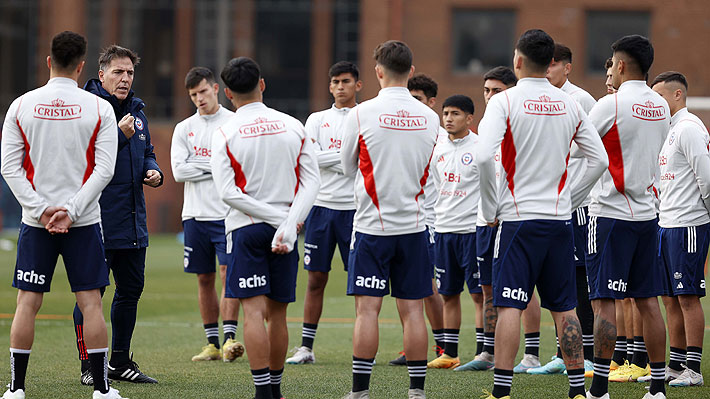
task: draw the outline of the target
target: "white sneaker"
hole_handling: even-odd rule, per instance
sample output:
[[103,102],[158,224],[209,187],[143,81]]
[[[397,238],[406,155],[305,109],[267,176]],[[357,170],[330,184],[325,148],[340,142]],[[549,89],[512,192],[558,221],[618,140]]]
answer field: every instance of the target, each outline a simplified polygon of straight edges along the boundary
[[679,376],[669,382],[670,387],[672,387],[702,386],[704,383],[702,374],[694,371],[687,367]]
[[25,399],[25,394],[24,390],[20,389],[19,389],[14,392],[10,392],[9,388],[3,395],[1,399]]
[[[673,380],[679,377],[683,372],[684,371],[678,371],[666,366],[665,373],[665,382],[668,383],[672,380]],[[652,378],[650,374],[648,375],[637,378],[637,382],[650,382]]]
[[604,394],[604,395],[600,397],[594,396],[589,392],[586,393],[586,398],[589,399],[610,399],[609,393],[608,392]]
[[648,393],[646,393],[642,399],[666,399],[666,395],[664,393],[660,392],[656,393],[655,395],[651,395],[650,392]]
[[103,394],[99,391],[94,390],[93,394],[92,399],[128,399],[130,398],[125,398],[121,396],[120,397],[119,391],[114,388],[109,388],[109,391],[105,394]]
[[302,347],[297,347],[293,349],[294,354],[295,355],[285,360],[287,364],[300,364],[315,363],[315,357],[312,349],[304,346],[300,346]]
[[423,389],[409,389],[408,392],[408,398],[411,399],[425,399],[426,397]]
[[365,391],[354,392],[350,392],[344,397],[341,399],[370,399],[369,394],[369,390],[365,390]]

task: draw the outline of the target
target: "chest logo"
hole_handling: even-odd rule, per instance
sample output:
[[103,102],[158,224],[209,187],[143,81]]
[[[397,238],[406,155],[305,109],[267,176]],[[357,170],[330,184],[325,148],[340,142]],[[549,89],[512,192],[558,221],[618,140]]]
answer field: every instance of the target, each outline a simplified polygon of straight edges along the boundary
[[632,116],[638,119],[649,121],[660,121],[665,119],[665,110],[663,106],[656,106],[653,102],[649,100],[642,104],[634,104],[632,107]]
[[65,104],[64,100],[56,99],[49,104],[37,104],[34,108],[34,118],[48,120],[72,120],[81,118],[81,106],[77,104]]
[[469,152],[462,154],[461,162],[466,166],[471,164],[473,160],[473,155]]

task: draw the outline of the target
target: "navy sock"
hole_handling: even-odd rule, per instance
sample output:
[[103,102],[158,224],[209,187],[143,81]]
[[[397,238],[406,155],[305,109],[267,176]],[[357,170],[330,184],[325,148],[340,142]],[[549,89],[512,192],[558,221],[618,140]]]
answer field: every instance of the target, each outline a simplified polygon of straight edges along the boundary
[[491,355],[495,355],[494,354],[495,332],[488,332],[484,333],[484,351]]
[[612,359],[608,359],[595,357],[594,360],[594,374],[591,387],[589,391],[593,396],[600,397],[608,392],[609,367]]
[[256,370],[252,369],[251,372],[253,380],[255,387],[255,399],[272,399],[272,390],[270,380],[270,375],[269,368],[268,367]]
[[634,336],[634,354],[631,363],[641,368],[645,368],[648,361],[646,349],[644,339],[642,336]]
[[311,349],[313,348],[313,345],[316,334],[316,332],[318,325],[309,323],[303,323],[302,330],[302,341],[301,346],[307,347]]
[[700,367],[702,356],[702,347],[687,346],[687,359],[686,363],[688,368],[700,374]]
[[93,379],[94,390],[106,394],[109,390],[109,386],[107,377],[108,365],[108,348],[104,348],[100,349],[87,349],[90,364],[90,368]]
[[219,328],[218,323],[214,322],[216,323],[202,324],[209,344],[213,344],[216,348],[220,349],[219,336]]
[[654,395],[659,392],[665,393],[665,369],[666,365],[665,362],[654,362],[650,363],[651,375],[651,384],[649,390],[650,394]]
[[568,369],[569,391],[569,398],[573,398],[578,395],[586,396],[585,390],[584,375],[585,371],[583,367],[576,369]]
[[617,336],[616,341],[615,348],[612,360],[619,365],[623,365],[626,359],[627,351],[627,341],[625,336]]
[[683,372],[683,368],[682,363],[686,362],[686,350],[674,347],[670,347],[670,361],[668,367],[674,370]]
[[223,320],[223,328],[224,342],[225,342],[229,339],[235,339],[238,325],[238,321],[236,320]]
[[270,370],[270,382],[272,394],[273,399],[282,399],[281,388],[281,383],[284,370],[283,368],[279,370]]
[[458,356],[458,347],[459,335],[460,329],[444,329],[444,353],[449,356],[454,358]]

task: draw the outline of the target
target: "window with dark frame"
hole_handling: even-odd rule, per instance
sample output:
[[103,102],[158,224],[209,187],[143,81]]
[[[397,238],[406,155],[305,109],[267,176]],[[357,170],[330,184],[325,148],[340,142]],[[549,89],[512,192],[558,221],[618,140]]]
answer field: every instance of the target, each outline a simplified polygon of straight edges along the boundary
[[592,74],[602,74],[606,73],[604,66],[606,59],[612,56],[611,48],[611,44],[625,35],[636,34],[642,35],[648,37],[649,33],[650,19],[650,13],[645,11],[609,11],[591,10],[586,12],[586,72]]
[[493,67],[501,65],[510,66],[512,62],[513,48],[515,43],[516,21],[516,13],[512,10],[504,10],[453,8],[452,13],[452,68],[454,72],[474,74],[483,74]]

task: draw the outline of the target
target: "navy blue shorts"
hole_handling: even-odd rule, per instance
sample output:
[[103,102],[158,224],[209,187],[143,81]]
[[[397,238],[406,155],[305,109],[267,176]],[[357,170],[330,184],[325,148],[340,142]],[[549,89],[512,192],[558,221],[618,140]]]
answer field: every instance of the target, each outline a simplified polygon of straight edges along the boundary
[[296,282],[299,257],[296,249],[285,255],[273,254],[271,245],[276,229],[265,223],[260,223],[236,229],[226,236],[231,246],[230,256],[228,260],[226,298],[247,298],[264,295],[273,300],[279,302],[286,303],[295,301]]
[[525,309],[536,285],[540,299],[541,306],[555,312],[569,311],[577,306],[576,275],[574,260],[573,230],[571,221],[547,220],[527,220],[529,221],[501,222],[495,241],[493,268],[493,305],[498,306]]
[[476,247],[477,265],[480,277],[479,278],[480,285],[492,285],[492,271],[493,257],[495,242],[495,237],[499,227],[491,227],[487,226],[476,226]]
[[439,277],[439,273],[437,270],[436,240],[435,227],[430,226],[426,226],[427,238],[427,252],[429,260],[431,267],[431,278],[435,279]]
[[226,253],[226,241],[224,221],[198,221],[194,219],[188,219],[183,221],[184,238],[184,271],[190,273],[195,273],[199,274],[215,272],[215,255],[220,265],[227,265],[228,261],[228,257]]
[[602,299],[646,298],[667,294],[665,271],[658,261],[658,228],[656,220],[640,221],[627,221],[602,217],[590,216],[588,227],[588,241],[585,255],[590,294],[589,300]]
[[336,245],[337,244],[345,270],[347,271],[348,258],[355,210],[335,210],[314,205],[305,222],[304,227],[305,231],[304,254],[303,261],[305,270],[329,273]]
[[659,238],[660,242],[659,253],[659,261],[664,267],[668,277],[668,292],[674,296],[685,295],[705,296],[705,288],[704,269],[710,241],[710,223],[698,226],[675,228],[659,228]]
[[451,233],[436,233],[436,263],[438,267],[437,285],[439,293],[445,295],[455,295],[460,294],[463,290],[464,280],[468,287],[469,293],[482,293],[481,288],[478,281],[479,279],[478,267],[475,260],[476,242],[476,233],[463,234]]
[[575,266],[580,267],[585,267],[585,248],[587,245],[587,230],[588,220],[587,207],[581,207],[572,212],[572,217],[574,236],[574,252]]
[[87,226],[69,228],[69,233],[52,235],[45,229],[21,224],[17,247],[17,257],[14,277],[12,286],[21,290],[37,292],[49,292],[53,275],[59,255],[61,255],[63,260],[72,292],[85,291],[102,288],[109,285],[109,272],[105,257],[103,240],[99,223],[97,223]]
[[356,232],[351,247],[348,269],[348,276],[347,295],[361,295],[381,297],[387,295],[391,291],[393,297],[404,299],[421,299],[432,295],[431,266],[426,247],[427,231],[417,233],[389,236],[377,236]]

